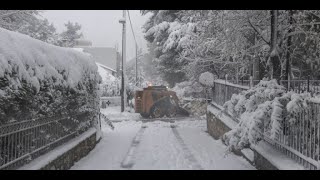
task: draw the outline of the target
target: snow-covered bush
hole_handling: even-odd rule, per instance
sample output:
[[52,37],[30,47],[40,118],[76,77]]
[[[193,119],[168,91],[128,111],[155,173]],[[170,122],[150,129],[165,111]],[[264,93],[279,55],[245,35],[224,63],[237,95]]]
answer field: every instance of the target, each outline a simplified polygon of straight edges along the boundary
[[213,74],[209,72],[205,72],[201,74],[199,78],[199,82],[204,85],[206,86],[210,86],[209,87],[213,86],[214,83],[213,82],[215,78]]
[[192,115],[195,116],[200,117],[204,115],[206,115],[207,103],[205,100],[201,99],[193,99],[193,100],[189,102],[184,104],[183,107],[185,109]]
[[282,132],[284,121],[288,121],[291,125],[295,120],[295,115],[306,108],[307,108],[307,102],[313,98],[308,93],[302,94],[297,94],[293,92],[286,92],[284,87],[279,85],[276,80],[266,81],[262,80],[259,84],[254,87],[239,94],[234,94],[231,99],[224,104],[224,110],[240,120],[239,124],[235,128],[228,132],[222,137],[224,141],[229,147],[229,149],[242,149],[247,147],[251,144],[255,144],[262,139],[262,133],[266,133],[273,139],[277,140]]
[[9,121],[21,120],[46,116],[50,116],[62,114],[76,113],[82,111],[96,112],[99,107],[98,83],[102,80],[97,71],[97,67],[92,59],[86,55],[69,48],[63,48],[52,45],[46,43],[15,32],[13,32],[0,28],[0,117],[1,123],[5,123]]
[[181,99],[185,97],[191,97],[198,96],[202,91],[203,93],[203,87],[197,82],[187,81],[183,81],[185,82],[177,83],[176,86],[171,90],[175,91],[179,99]]
[[106,97],[120,96],[121,83],[120,79],[114,76],[109,72],[104,69],[98,64],[97,63],[98,67],[98,71],[100,75],[102,78],[102,82],[100,85],[101,96]]

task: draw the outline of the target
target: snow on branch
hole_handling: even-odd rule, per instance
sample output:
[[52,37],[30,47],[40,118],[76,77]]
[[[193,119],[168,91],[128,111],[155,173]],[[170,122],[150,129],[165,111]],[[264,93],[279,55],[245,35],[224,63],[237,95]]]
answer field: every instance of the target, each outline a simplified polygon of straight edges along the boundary
[[293,92],[286,92],[285,88],[281,86],[274,80],[268,81],[262,80],[259,84],[252,88],[239,94],[234,94],[231,99],[224,104],[224,110],[240,120],[239,124],[233,129],[222,136],[224,141],[228,145],[228,149],[242,149],[250,146],[250,144],[257,144],[263,137],[263,133],[268,134],[272,139],[277,140],[282,132],[284,121],[287,121],[291,124],[295,122],[296,113],[301,112],[307,108],[307,102],[316,101],[314,97],[307,93],[301,94],[297,94]]

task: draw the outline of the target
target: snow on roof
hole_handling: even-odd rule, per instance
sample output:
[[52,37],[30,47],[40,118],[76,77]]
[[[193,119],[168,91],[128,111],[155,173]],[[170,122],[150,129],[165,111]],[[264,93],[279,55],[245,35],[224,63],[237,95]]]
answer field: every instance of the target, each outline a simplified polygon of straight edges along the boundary
[[110,81],[114,81],[117,79],[111,74],[109,74],[111,73],[107,71],[102,67],[104,66],[98,63],[96,63],[98,67],[98,72],[102,78],[102,83],[108,83]]
[[96,62],[96,64],[103,68],[107,69],[111,71],[115,72],[117,71],[104,65]]
[[113,70],[114,71],[116,71],[117,67],[117,58],[118,58],[116,49],[115,48],[105,47],[88,47],[82,46],[84,47],[77,47],[83,49],[83,52],[91,54],[93,58],[95,61],[96,62],[104,66]]

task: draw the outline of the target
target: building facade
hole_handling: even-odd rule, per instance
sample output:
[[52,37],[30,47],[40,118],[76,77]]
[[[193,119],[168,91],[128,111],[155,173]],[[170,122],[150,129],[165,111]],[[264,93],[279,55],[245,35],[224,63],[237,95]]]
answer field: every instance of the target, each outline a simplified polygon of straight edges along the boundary
[[90,54],[93,58],[97,64],[109,72],[114,76],[116,76],[120,75],[120,63],[121,57],[119,52],[117,52],[116,48],[106,47],[94,47],[90,41],[82,39],[78,39],[77,41],[76,39],[76,46],[73,47],[76,48],[81,48],[83,52]]

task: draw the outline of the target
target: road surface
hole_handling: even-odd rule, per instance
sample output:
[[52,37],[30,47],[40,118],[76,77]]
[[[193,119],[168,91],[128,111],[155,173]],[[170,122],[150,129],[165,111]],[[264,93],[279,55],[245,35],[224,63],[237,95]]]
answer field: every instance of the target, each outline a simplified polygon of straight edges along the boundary
[[214,140],[206,131],[206,122],[204,119],[190,118],[186,118],[178,120],[164,121],[159,120],[153,121],[141,121],[135,113],[130,119],[130,114],[126,113],[119,115],[109,113],[109,117],[113,117],[115,129],[111,130],[104,122],[102,125],[103,138],[89,154],[74,165],[71,169],[74,170],[124,170],[128,169],[137,170],[220,170],[226,169],[235,170],[251,170],[256,169],[243,158],[232,154],[225,155],[226,148],[220,140]]

